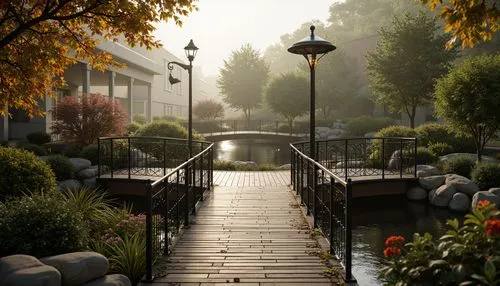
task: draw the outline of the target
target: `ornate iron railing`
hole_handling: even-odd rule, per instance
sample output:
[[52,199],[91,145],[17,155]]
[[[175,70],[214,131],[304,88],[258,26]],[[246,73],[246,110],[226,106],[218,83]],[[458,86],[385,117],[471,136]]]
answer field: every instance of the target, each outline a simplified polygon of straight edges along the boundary
[[[117,177],[125,177],[129,179],[135,176],[146,176],[159,177],[164,176],[170,171],[189,159],[189,150],[187,140],[174,138],[152,137],[103,137],[98,139],[98,176],[107,175],[112,178]],[[212,143],[193,140],[193,154],[197,154]]]
[[146,193],[147,208],[146,217],[146,272],[145,281],[153,281],[153,265],[158,257],[164,255],[168,255],[170,245],[174,236],[178,233],[181,228],[189,225],[189,213],[195,214],[196,204],[204,199],[204,192],[210,190],[213,185],[213,144],[210,144],[193,157],[170,171],[166,175],[155,181],[148,183]]

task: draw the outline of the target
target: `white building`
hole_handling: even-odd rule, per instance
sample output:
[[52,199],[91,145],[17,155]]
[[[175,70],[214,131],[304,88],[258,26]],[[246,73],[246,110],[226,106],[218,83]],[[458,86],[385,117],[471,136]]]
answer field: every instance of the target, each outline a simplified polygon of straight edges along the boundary
[[[139,47],[131,48],[121,43],[104,41],[99,44],[98,48],[111,54],[116,61],[127,65],[119,69],[111,69],[104,72],[93,70],[85,63],[79,63],[68,68],[63,74],[68,86],[57,90],[57,98],[64,96],[75,96],[87,93],[99,93],[118,100],[132,121],[133,114],[142,114],[150,122],[154,116],[172,115],[179,117],[188,117],[188,72],[177,65],[173,65],[172,76],[181,80],[179,84],[171,85],[168,80],[170,73],[167,67],[167,62],[174,61],[185,63],[185,61],[176,57],[163,48],[151,50]],[[37,117],[29,119],[24,111],[10,110],[11,117],[0,118],[0,141],[25,138],[27,134],[40,131],[50,133],[51,129],[52,118],[50,111],[55,105],[58,100],[47,96],[45,101],[40,102],[40,105],[46,113],[46,117]],[[197,82],[201,79],[193,68],[193,86],[200,86]],[[193,88],[193,101],[203,92],[198,88]]]

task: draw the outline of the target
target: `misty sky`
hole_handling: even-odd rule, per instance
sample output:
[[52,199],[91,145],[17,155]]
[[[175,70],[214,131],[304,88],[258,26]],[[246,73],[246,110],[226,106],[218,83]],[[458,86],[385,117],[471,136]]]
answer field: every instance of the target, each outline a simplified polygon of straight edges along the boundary
[[223,60],[228,58],[231,51],[237,49],[247,42],[251,44],[262,52],[271,44],[279,42],[281,34],[291,33],[303,23],[313,20],[320,20],[325,22],[328,17],[330,5],[339,0],[200,0],[197,4],[199,10],[182,19],[184,23],[182,29],[172,23],[160,24],[154,35],[163,43],[165,48],[185,61],[184,48],[191,38],[200,49],[196,58],[194,64],[202,67],[204,75],[216,75],[223,64]]

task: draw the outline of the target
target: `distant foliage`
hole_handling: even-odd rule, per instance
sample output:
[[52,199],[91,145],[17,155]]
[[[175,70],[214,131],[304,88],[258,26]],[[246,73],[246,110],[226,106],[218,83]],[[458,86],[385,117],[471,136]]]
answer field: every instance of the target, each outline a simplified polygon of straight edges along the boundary
[[202,120],[215,120],[215,119],[224,117],[224,108],[222,104],[212,99],[208,99],[206,100],[202,100],[197,102],[193,107],[193,114]]
[[417,133],[418,142],[419,146],[429,147],[431,144],[444,143],[450,146],[451,150],[449,150],[449,153],[456,152],[473,152],[475,149],[475,144],[473,138],[465,136],[456,132],[446,125],[435,123],[429,123],[418,126],[415,130]]
[[469,178],[471,178],[471,172],[476,164],[476,162],[468,157],[455,157],[449,159],[442,165],[443,173],[448,174],[456,174]]
[[43,145],[43,144],[51,142],[51,136],[48,134],[44,132],[34,132],[29,134],[28,134],[26,138],[30,143],[38,145]]
[[492,163],[479,163],[472,171],[471,177],[473,182],[477,184],[483,190],[485,190],[494,187],[500,187],[500,165]]
[[141,128],[142,125],[137,122],[133,122],[129,123],[127,127],[127,131],[128,135],[133,135],[137,130]]
[[52,111],[56,118],[52,130],[54,134],[61,135],[63,139],[84,146],[95,143],[98,137],[124,134],[127,120],[127,116],[118,101],[113,102],[99,94],[88,94],[81,97],[63,97]]
[[142,125],[146,123],[146,117],[142,114],[134,114],[133,117],[133,122],[136,122]]
[[43,156],[47,155],[47,150],[42,146],[36,144],[25,142],[20,142],[17,147],[33,153],[38,156]]
[[11,196],[21,196],[26,193],[43,191],[48,192],[55,190],[56,184],[55,176],[53,172],[47,164],[32,153],[27,151],[13,148],[0,147],[0,202]]
[[395,120],[391,118],[379,117],[363,116],[350,119],[347,123],[346,130],[349,135],[354,136],[364,136],[366,133],[379,131],[381,129],[395,124]]

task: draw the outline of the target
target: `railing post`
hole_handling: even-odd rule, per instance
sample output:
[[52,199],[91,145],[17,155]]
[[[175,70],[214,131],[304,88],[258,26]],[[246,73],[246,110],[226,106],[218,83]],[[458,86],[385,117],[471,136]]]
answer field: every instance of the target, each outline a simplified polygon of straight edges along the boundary
[[329,203],[329,228],[330,234],[328,238],[329,240],[329,253],[334,256],[334,251],[333,240],[334,242],[333,235],[333,209],[335,184],[335,179],[332,177],[330,177],[330,182]]
[[350,140],[346,139],[345,142],[344,159],[344,165],[345,179],[347,182],[348,176],[348,141]]
[[[201,191],[200,201],[204,201],[204,190],[205,192],[204,185],[204,178],[203,174],[204,170],[203,157],[205,155],[201,155],[200,158],[200,183],[201,181],[200,185]],[[201,143],[201,148],[203,151],[203,143]]]
[[147,208],[146,219],[146,281],[152,281],[153,279],[152,269],[153,265],[153,242],[152,211],[152,191],[151,180],[148,180],[146,192],[146,197],[147,201],[146,204]]
[[417,138],[415,138],[414,143],[414,176],[416,179],[417,175],[417,147],[418,143]]
[[291,165],[290,174],[292,189],[295,190],[296,190],[295,177],[294,169],[295,167],[295,158],[294,151],[291,147],[290,149],[290,153]]
[[127,138],[128,146],[128,179],[131,179],[131,168],[132,162],[131,153],[131,149],[130,138],[131,137]]
[[349,178],[345,187],[346,192],[345,197],[346,202],[345,203],[345,235],[346,239],[345,244],[345,265],[346,271],[345,278],[346,282],[356,282],[352,274],[352,219],[351,214],[352,192],[352,182]]
[[168,221],[169,219],[169,204],[167,187],[168,183],[168,179],[163,182],[164,184],[164,190],[163,192],[165,204],[163,222],[164,222],[164,226],[165,240],[164,255],[168,255],[169,249],[168,247],[169,241],[168,235],[169,231]]
[[167,155],[166,144],[166,139],[163,139],[163,176],[167,175],[166,174],[167,164],[167,158],[166,153]]
[[400,139],[400,160],[399,164],[400,170],[400,178],[402,178],[403,172],[403,139]]
[[318,192],[318,187],[317,189],[318,183],[317,179],[318,173],[318,168],[316,164],[314,164],[313,169],[313,224],[314,228],[317,228],[317,221],[318,213],[317,208]]
[[190,198],[189,194],[190,182],[190,176],[189,165],[187,164],[185,168],[185,205],[184,222],[184,226],[189,226],[189,216]]
[[111,178],[113,178],[114,168],[114,151],[113,144],[113,140],[111,137],[110,142],[110,146],[111,160],[110,164],[111,172]]
[[306,192],[307,190],[306,199],[306,205],[307,215],[310,215],[310,188],[311,184],[310,171],[310,162],[308,161],[306,162],[307,166],[307,175]]
[[304,201],[303,192],[303,158],[301,157],[297,154],[298,161],[298,165],[297,169],[299,170],[297,172],[298,176],[298,181],[297,183],[298,187],[296,191],[298,196],[300,190],[301,203],[302,205]]
[[[382,179],[385,179],[385,138],[382,138],[382,145],[381,149],[382,147],[381,153],[382,151]],[[376,138],[375,140],[377,140]]]
[[99,138],[97,139],[98,151],[98,177],[100,177],[101,173],[101,141],[100,143],[101,139]]
[[196,159],[192,161],[191,175],[192,175],[191,185],[192,201],[192,208],[191,212],[194,216],[196,213],[196,208],[197,198],[196,194],[197,190],[196,181],[196,160],[198,159]]

